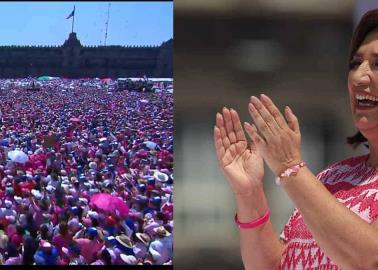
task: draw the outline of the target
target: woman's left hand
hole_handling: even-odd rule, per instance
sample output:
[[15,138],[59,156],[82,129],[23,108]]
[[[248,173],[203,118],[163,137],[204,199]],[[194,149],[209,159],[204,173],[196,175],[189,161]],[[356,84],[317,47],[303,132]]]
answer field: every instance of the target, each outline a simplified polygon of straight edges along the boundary
[[278,176],[287,169],[302,162],[300,150],[301,140],[299,125],[297,118],[287,105],[285,109],[285,114],[286,120],[269,97],[262,94],[260,100],[252,95],[248,108],[249,112],[255,124],[244,123],[244,126],[249,136],[256,146],[257,150],[266,162],[275,175]]

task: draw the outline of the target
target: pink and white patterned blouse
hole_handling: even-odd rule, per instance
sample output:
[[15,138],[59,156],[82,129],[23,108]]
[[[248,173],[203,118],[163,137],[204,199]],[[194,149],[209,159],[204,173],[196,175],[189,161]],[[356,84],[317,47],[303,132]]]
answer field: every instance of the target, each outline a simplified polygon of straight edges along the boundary
[[[329,166],[318,174],[317,177],[334,196],[349,209],[354,212],[367,222],[372,223],[377,219],[378,213],[378,169],[370,166],[365,163],[370,155],[364,155],[347,159]],[[280,235],[280,238],[286,241],[287,245],[282,255],[280,266],[279,270],[306,270],[310,269],[327,270],[336,270],[340,269],[322,250],[315,241],[311,233],[305,224],[299,211],[295,208],[292,214]]]

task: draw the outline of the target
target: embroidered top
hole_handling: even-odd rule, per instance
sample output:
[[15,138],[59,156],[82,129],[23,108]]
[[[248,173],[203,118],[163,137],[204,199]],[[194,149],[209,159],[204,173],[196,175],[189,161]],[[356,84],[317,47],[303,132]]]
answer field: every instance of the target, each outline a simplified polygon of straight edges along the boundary
[[[336,198],[347,207],[369,223],[375,221],[378,215],[378,169],[370,166],[366,164],[369,155],[354,157],[331,165],[319,173],[317,177]],[[310,269],[329,270],[336,270],[340,269],[330,258],[326,256],[322,250],[315,241],[311,233],[305,224],[299,211],[295,208],[292,214],[280,235],[280,238],[286,241],[287,245],[282,255],[280,267],[279,270],[306,270]]]

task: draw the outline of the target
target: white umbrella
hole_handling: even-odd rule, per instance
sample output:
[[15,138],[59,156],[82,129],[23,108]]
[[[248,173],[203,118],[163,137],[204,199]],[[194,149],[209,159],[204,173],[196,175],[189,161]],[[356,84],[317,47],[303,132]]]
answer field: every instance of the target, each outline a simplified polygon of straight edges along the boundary
[[19,163],[24,164],[28,161],[28,156],[22,151],[17,149],[9,152],[8,151],[8,156],[11,161]]
[[157,170],[154,173],[154,178],[160,182],[167,182],[169,180],[169,176],[168,175]]
[[157,144],[155,142],[149,141],[147,141],[143,143],[147,146],[145,147],[148,147],[150,149],[154,150],[156,148]]

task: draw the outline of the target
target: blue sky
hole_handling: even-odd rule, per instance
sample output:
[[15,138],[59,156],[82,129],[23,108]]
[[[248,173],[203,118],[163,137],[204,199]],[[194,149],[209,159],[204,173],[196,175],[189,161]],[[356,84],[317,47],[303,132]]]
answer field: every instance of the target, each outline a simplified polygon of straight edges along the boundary
[[108,26],[107,45],[159,45],[163,42],[173,37],[173,2],[0,2],[0,45],[62,45],[71,31],[71,25],[72,19],[66,19],[76,5],[74,30],[82,45],[104,45],[108,4],[111,3],[110,10],[110,17]]

